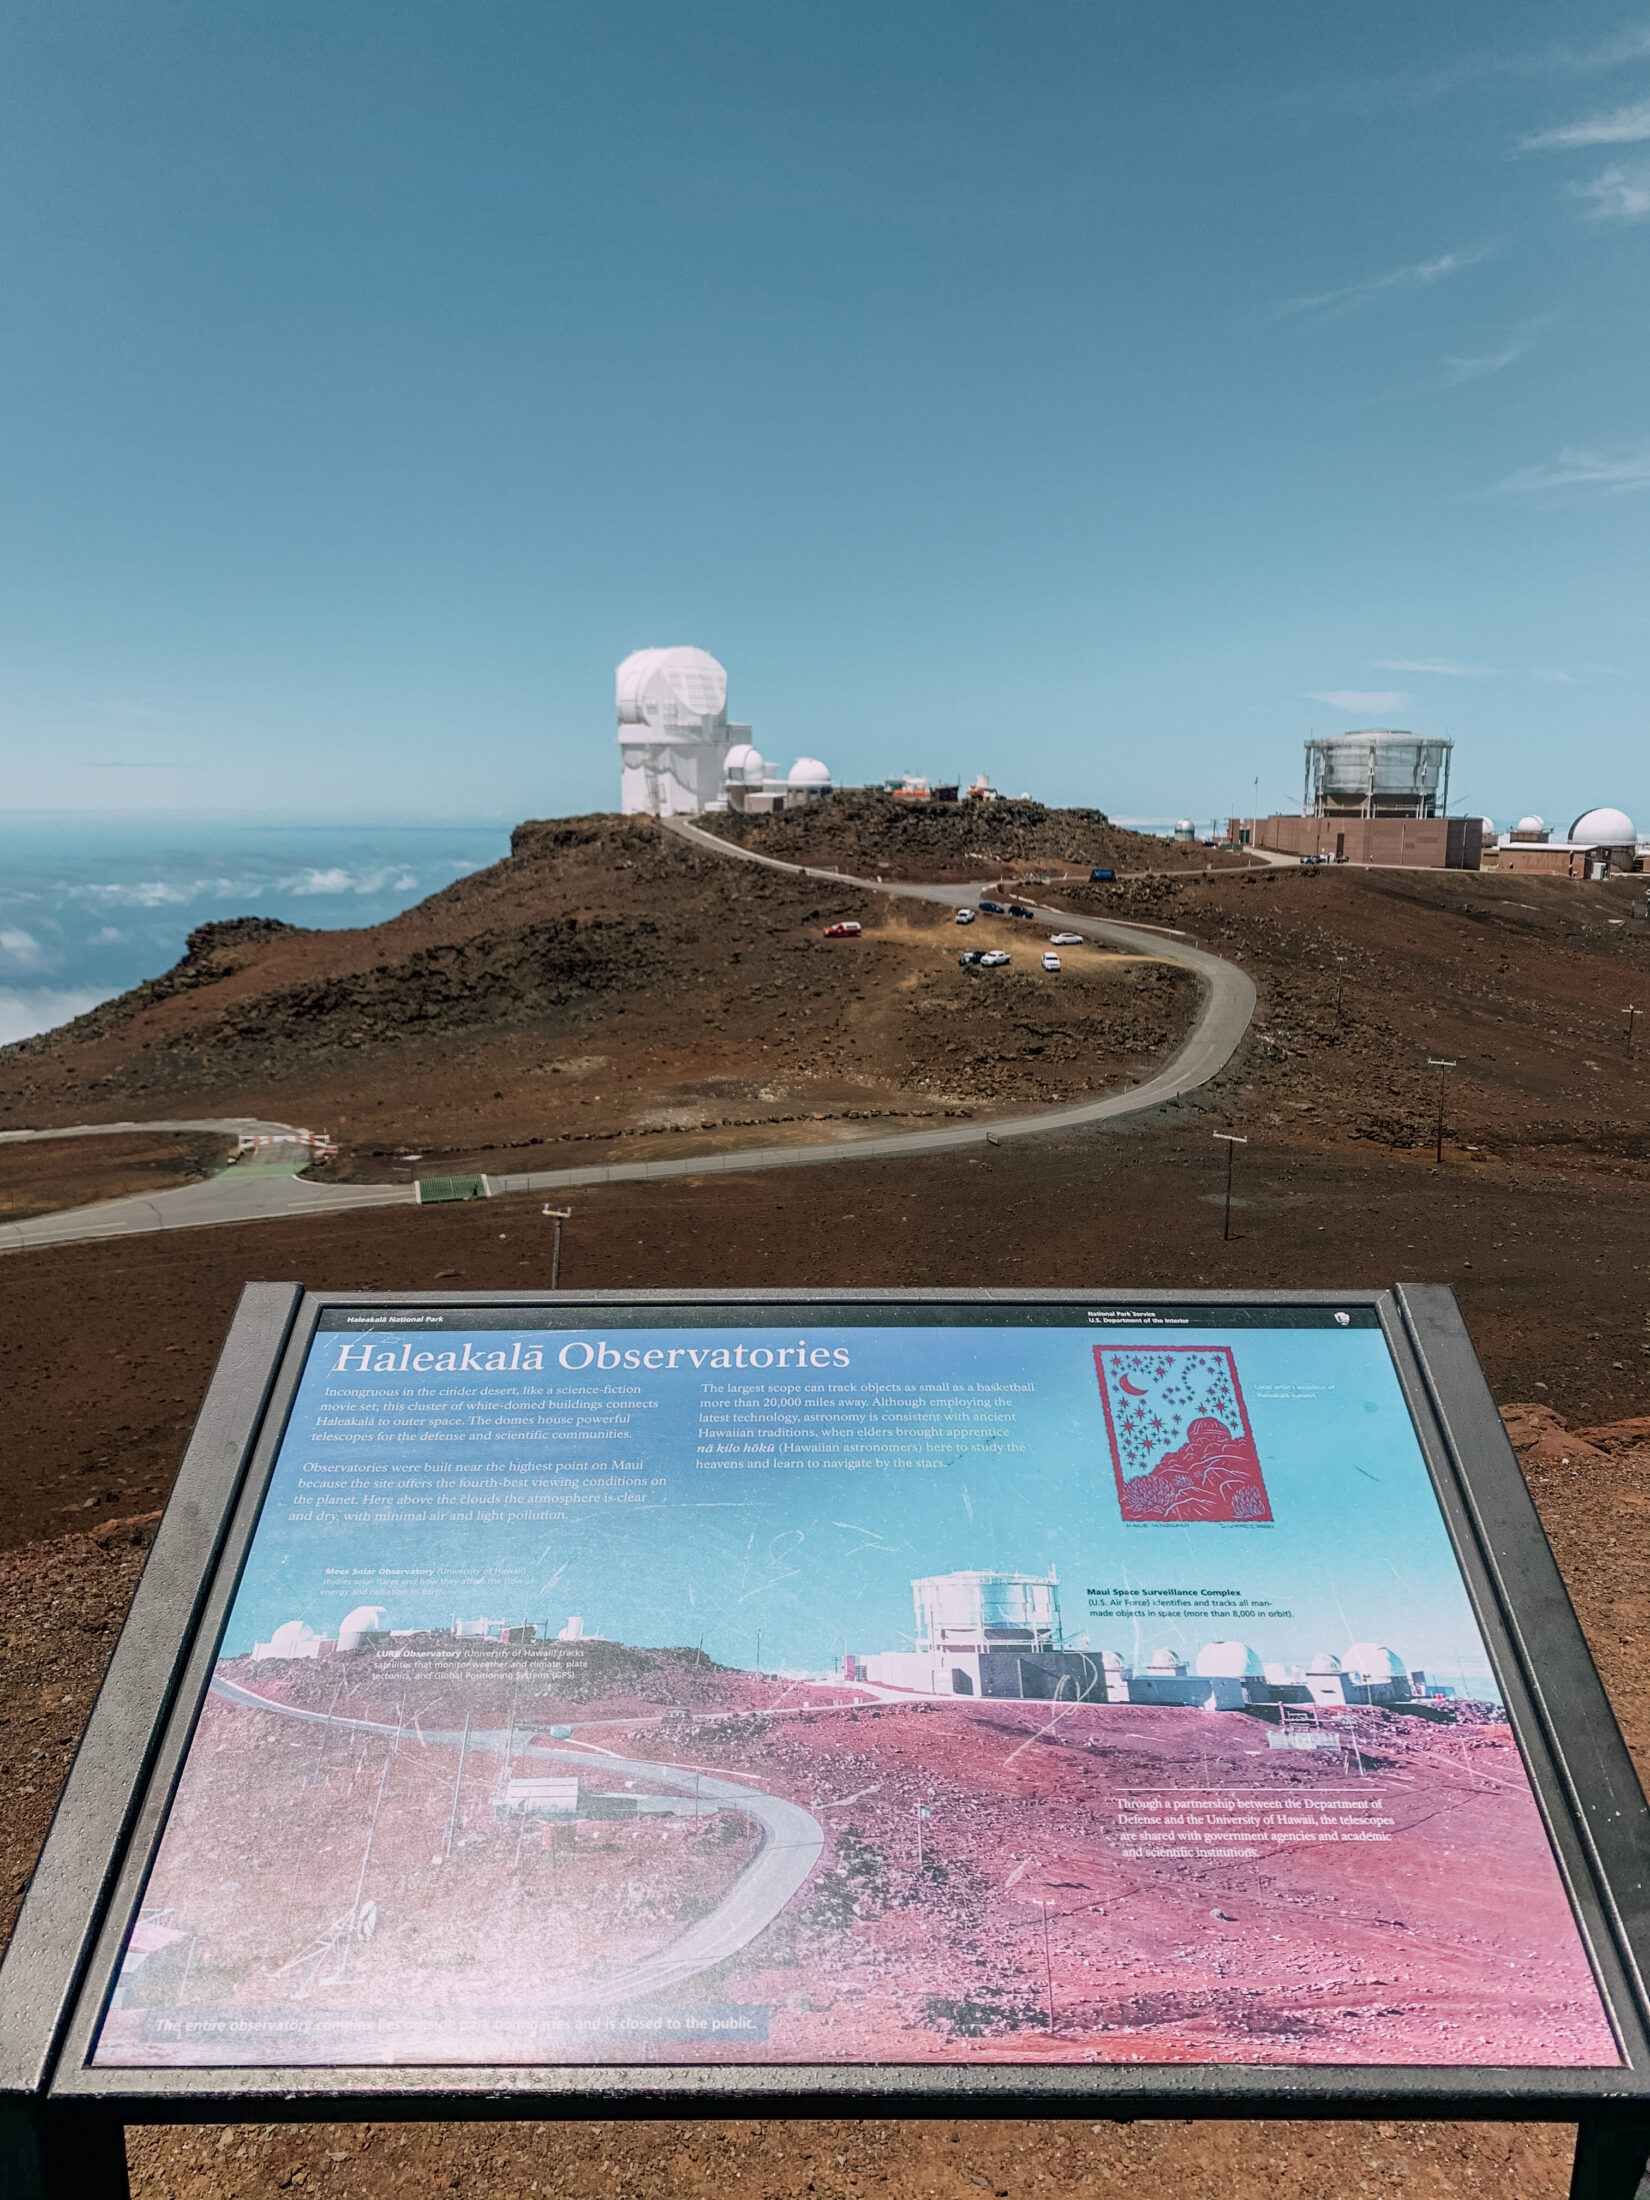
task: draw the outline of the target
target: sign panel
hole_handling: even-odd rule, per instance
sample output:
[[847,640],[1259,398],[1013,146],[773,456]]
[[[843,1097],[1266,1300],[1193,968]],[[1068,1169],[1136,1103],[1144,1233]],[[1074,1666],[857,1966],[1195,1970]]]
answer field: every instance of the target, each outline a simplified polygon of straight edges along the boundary
[[517,2064],[1192,2064],[1611,2071],[1621,2056],[1380,1323],[1370,1305],[1206,1308],[835,1304],[782,1328],[753,1308],[342,1308],[322,1313],[92,2059],[94,2069]]

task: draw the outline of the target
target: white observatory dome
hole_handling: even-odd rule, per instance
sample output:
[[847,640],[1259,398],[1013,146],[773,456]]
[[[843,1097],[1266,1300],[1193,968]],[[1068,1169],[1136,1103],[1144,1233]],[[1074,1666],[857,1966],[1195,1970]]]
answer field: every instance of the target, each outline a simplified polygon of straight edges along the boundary
[[1487,843],[1493,841],[1497,838],[1498,830],[1493,819],[1486,816],[1480,819],[1483,840]]
[[1595,845],[1634,846],[1637,838],[1634,822],[1621,810],[1611,807],[1599,807],[1584,812],[1573,823],[1568,836],[1571,842]]
[[309,1647],[317,1640],[315,1630],[301,1620],[290,1620],[276,1627],[270,1638],[269,1649],[272,1655],[289,1657],[310,1655]]
[[1263,1667],[1256,1653],[1244,1643],[1236,1641],[1223,1641],[1205,1644],[1198,1653],[1195,1670],[1199,1677],[1263,1677]]
[[616,698],[619,724],[655,725],[722,719],[726,709],[727,677],[724,667],[706,652],[691,646],[645,649],[630,653],[616,669]]
[[1146,1670],[1148,1674],[1179,1677],[1185,1673],[1185,1663],[1170,1649],[1160,1648],[1153,1653]]
[[1309,1676],[1328,1676],[1338,1674],[1342,1671],[1340,1660],[1326,1652],[1317,1652],[1308,1665],[1306,1671]]
[[1127,1673],[1129,1669],[1121,1654],[1114,1650],[1108,1650],[1101,1653],[1100,1662],[1102,1669],[1107,1672],[1120,1673]]
[[1542,817],[1533,813],[1519,818],[1514,830],[1519,833],[1541,833],[1547,831],[1546,822]]
[[736,745],[729,749],[724,760],[724,777],[727,782],[737,785],[761,785],[766,775],[767,767],[757,748],[747,743]]
[[342,1652],[358,1648],[361,1634],[380,1630],[385,1616],[385,1607],[356,1607],[340,1622],[337,1638],[338,1649]]
[[1344,1670],[1354,1682],[1364,1685],[1396,1679],[1408,1679],[1408,1669],[1394,1651],[1383,1645],[1366,1642],[1350,1646],[1344,1661]]
[[804,788],[829,788],[832,783],[830,770],[822,761],[810,757],[801,757],[794,762],[788,775],[788,784],[793,787]]

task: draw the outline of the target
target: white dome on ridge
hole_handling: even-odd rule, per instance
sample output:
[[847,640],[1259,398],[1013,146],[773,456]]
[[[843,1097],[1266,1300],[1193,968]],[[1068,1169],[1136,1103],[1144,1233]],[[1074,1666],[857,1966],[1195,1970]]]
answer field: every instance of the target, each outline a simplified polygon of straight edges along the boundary
[[1583,812],[1572,825],[1568,836],[1570,841],[1593,845],[1630,846],[1636,844],[1636,830],[1632,820],[1620,808],[1600,807]]
[[1533,813],[1522,817],[1518,820],[1514,830],[1520,833],[1535,833],[1546,832],[1546,821],[1540,816]]
[[829,787],[832,783],[830,770],[822,761],[809,757],[800,757],[793,764],[788,775],[788,785],[795,787]]
[[1237,1641],[1223,1641],[1206,1644],[1200,1649],[1196,1661],[1196,1673],[1201,1677],[1262,1677],[1263,1665],[1256,1653],[1244,1643]]
[[766,775],[766,765],[758,750],[750,744],[738,744],[728,750],[723,765],[725,780],[735,784],[748,784],[760,786]]
[[1385,1645],[1363,1642],[1351,1646],[1346,1654],[1342,1669],[1357,1683],[1364,1685],[1395,1679],[1408,1679],[1408,1670],[1396,1653]]

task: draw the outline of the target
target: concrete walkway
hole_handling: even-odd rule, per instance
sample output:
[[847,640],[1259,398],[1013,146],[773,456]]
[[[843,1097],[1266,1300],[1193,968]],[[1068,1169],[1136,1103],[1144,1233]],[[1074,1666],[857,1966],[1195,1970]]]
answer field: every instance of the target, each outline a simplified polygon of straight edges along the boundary
[[[1137,928],[1026,902],[1043,925],[1080,932],[1086,938],[1177,964],[1195,973],[1201,994],[1197,1018],[1183,1045],[1163,1070],[1141,1083],[1116,1093],[984,1123],[836,1140],[826,1144],[754,1147],[723,1154],[606,1164],[483,1178],[487,1195],[562,1190],[578,1186],[808,1166],[951,1152],[1128,1118],[1174,1101],[1208,1083],[1230,1061],[1252,1017],[1256,998],[1253,983],[1239,967],[1167,932]],[[869,881],[837,871],[801,866],[744,850],[678,817],[660,824],[709,853],[862,890],[959,906],[975,904],[983,887]],[[1027,946],[1046,943],[1027,927]]]

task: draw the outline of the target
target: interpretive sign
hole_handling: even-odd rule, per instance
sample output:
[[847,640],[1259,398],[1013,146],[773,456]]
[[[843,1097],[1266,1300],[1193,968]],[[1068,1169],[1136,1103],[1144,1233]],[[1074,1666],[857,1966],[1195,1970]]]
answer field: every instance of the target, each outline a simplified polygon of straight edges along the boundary
[[323,1298],[305,1303],[178,1622],[177,1696],[102,1880],[79,1994],[59,1997],[55,2098],[339,2097],[604,2092],[969,2101],[1118,2099],[1521,2103],[1519,2114],[1643,2100],[1642,1891],[1628,1864],[1647,1818],[1446,1293],[1333,1300],[854,1294],[785,1300]]

